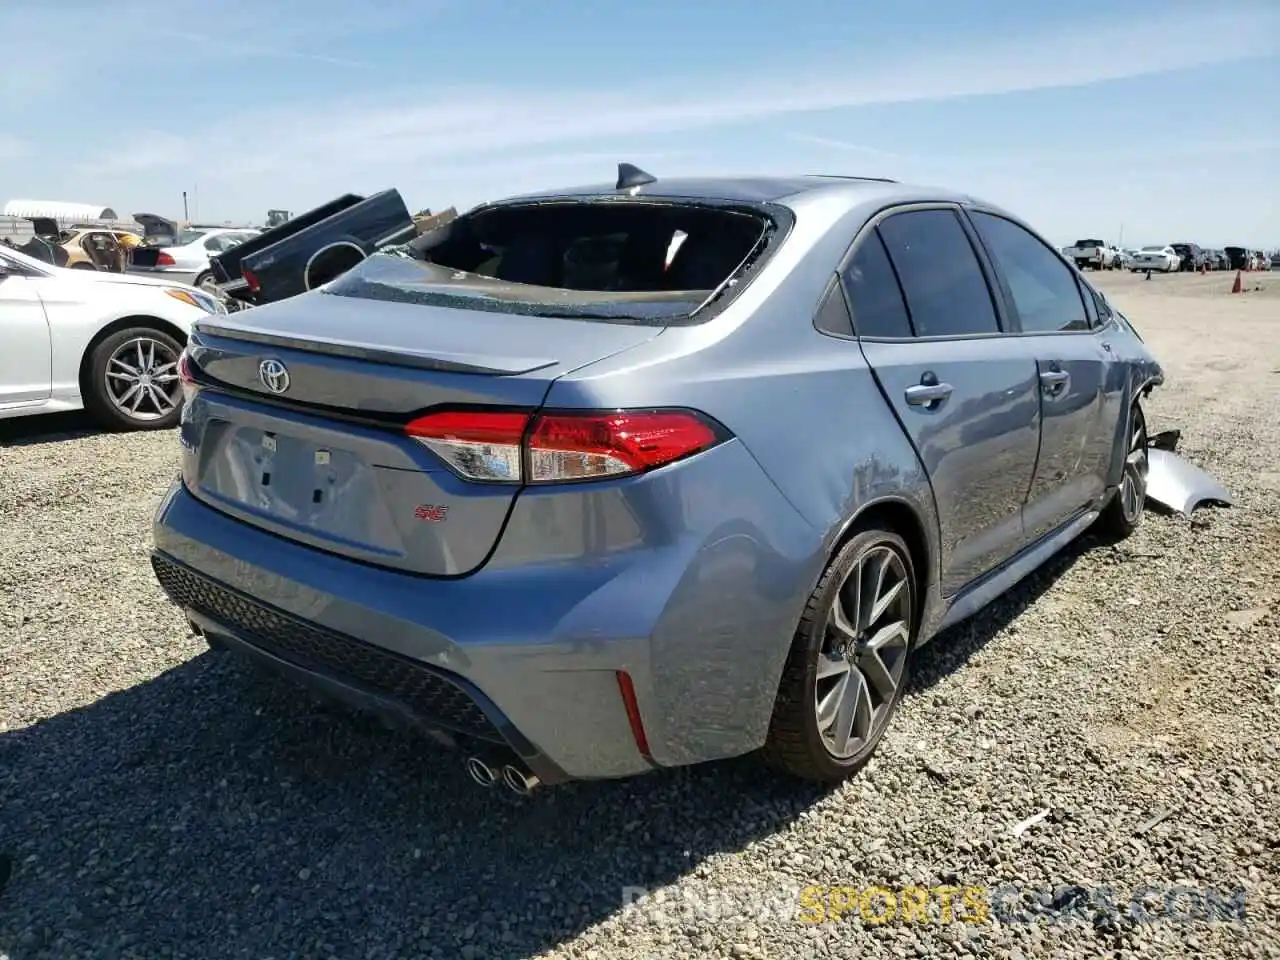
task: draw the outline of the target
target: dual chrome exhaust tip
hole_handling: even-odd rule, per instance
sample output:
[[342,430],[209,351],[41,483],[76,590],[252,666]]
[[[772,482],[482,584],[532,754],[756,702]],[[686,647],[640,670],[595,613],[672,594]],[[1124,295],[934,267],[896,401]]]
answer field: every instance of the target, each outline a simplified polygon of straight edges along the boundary
[[507,764],[501,767],[492,766],[481,757],[473,756],[467,758],[465,765],[469,776],[481,787],[490,788],[500,781],[512,791],[522,796],[529,796],[540,784],[539,777],[513,764]]

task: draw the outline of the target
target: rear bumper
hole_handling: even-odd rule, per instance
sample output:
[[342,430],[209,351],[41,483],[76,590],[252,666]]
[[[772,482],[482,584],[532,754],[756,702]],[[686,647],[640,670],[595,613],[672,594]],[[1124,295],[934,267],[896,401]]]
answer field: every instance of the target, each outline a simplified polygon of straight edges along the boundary
[[298,618],[221,584],[156,549],[151,563],[162,588],[215,647],[226,648],[261,667],[359,709],[384,716],[403,726],[475,741],[478,749],[492,749],[496,745],[509,746],[546,785],[567,781],[568,776],[524,738],[485,695],[466,680]]
[[[653,476],[658,483],[710,484],[709,514],[681,540],[594,557],[526,562],[514,553],[521,538],[519,502],[497,554],[477,573],[457,579],[425,578],[363,564],[269,534],[201,503],[176,480],[155,517],[153,563],[164,590],[205,633],[266,666],[362,707],[397,716],[415,726],[511,747],[543,782],[615,777],[746,753],[764,743],[777,682],[801,608],[821,568],[820,536],[794,513],[740,445],[728,444],[707,461],[673,466],[684,478]],[[744,521],[723,489],[725,467],[732,469],[740,493],[758,501],[762,523]],[[650,755],[638,747],[619,685],[619,670],[631,678]],[[529,515],[543,516],[532,496]]]

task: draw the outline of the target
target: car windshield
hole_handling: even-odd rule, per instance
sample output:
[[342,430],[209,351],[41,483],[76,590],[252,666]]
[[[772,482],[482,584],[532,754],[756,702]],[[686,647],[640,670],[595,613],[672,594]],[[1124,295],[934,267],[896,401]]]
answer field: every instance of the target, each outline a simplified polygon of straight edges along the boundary
[[172,244],[176,246],[185,246],[193,243],[205,236],[208,231],[200,230],[185,230],[179,232]]
[[582,200],[503,204],[461,217],[405,246],[384,250],[323,288],[326,294],[500,312],[618,322],[661,324],[690,321],[700,308],[725,290],[745,266],[763,257],[773,224],[768,215],[757,208],[711,206],[667,201]]

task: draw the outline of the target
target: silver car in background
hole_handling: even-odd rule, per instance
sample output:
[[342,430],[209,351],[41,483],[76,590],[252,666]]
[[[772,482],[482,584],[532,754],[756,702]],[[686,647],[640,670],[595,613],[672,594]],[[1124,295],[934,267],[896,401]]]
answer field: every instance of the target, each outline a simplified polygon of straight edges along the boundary
[[180,430],[182,470],[155,515],[153,565],[161,585],[210,644],[466,747],[473,777],[519,789],[576,778],[618,777],[757,751],[800,778],[838,782],[867,761],[907,688],[914,652],[944,628],[972,615],[1092,526],[1122,538],[1142,521],[1149,448],[1141,400],[1164,376],[1133,328],[1076,269],[1016,215],[960,193],[871,179],[820,176],[660,180],[624,164],[615,182],[488,203],[389,255],[379,254],[314,292],[196,324],[180,366],[187,397]]
[[131,252],[128,272],[142,274],[166,274],[184,278],[181,282],[190,283],[217,296],[217,289],[210,270],[210,258],[234,247],[248,239],[257,235],[262,231],[246,228],[192,228],[180,231],[170,245],[138,247]]

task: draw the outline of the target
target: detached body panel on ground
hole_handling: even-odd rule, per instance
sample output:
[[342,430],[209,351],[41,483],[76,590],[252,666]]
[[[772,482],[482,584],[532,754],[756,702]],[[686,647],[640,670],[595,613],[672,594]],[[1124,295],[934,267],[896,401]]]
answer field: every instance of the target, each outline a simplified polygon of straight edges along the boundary
[[[426,260],[375,256],[320,290],[196,327],[187,353],[188,398],[181,424],[183,470],[155,517],[155,566],[162,585],[208,636],[353,701],[517,756],[542,780],[620,776],[794,744],[793,712],[822,724],[823,702],[793,708],[793,686],[813,698],[823,675],[878,644],[877,618],[895,602],[908,611],[897,625],[915,646],[997,596],[1107,511],[1132,479],[1135,402],[1162,374],[1126,320],[1025,223],[971,198],[848,178],[650,182],[505,201],[462,216]],[[848,706],[873,718],[862,752],[833,749],[824,779],[870,753],[905,681],[905,655],[871,665],[893,695]],[[833,648],[845,586],[830,582],[835,570],[875,594],[891,567],[903,579]]]

